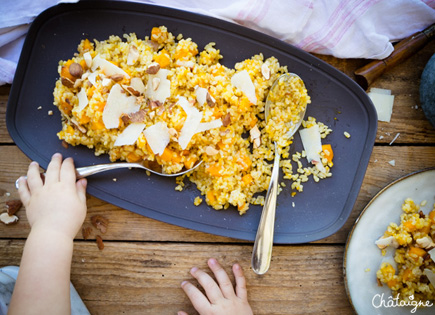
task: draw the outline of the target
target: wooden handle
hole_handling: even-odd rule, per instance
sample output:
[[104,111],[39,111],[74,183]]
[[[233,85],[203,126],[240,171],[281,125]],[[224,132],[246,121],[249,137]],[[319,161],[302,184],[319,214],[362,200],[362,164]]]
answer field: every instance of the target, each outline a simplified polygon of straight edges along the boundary
[[371,83],[389,69],[402,62],[417,52],[433,38],[435,34],[435,23],[423,31],[414,34],[404,39],[395,45],[394,50],[388,57],[382,60],[377,60],[370,63],[359,69],[354,72],[357,83],[366,90]]

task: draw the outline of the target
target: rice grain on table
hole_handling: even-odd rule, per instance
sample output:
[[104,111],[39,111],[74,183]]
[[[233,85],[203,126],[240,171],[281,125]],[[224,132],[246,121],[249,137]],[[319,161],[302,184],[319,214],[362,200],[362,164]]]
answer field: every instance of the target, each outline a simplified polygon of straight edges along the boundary
[[[289,151],[292,140],[277,136],[289,122],[296,121],[299,111],[310,103],[310,98],[301,79],[292,81],[290,87],[283,87],[284,98],[274,114],[273,122],[266,125],[264,117],[265,101],[272,84],[280,75],[287,72],[287,67],[281,66],[275,57],[266,58],[260,53],[238,63],[231,69],[219,63],[223,56],[212,41],[201,50],[193,40],[182,35],[175,36],[163,26],[152,28],[150,36],[140,39],[133,33],[123,35],[124,39],[113,35],[103,41],[83,39],[79,45],[77,53],[71,59],[59,62],[60,79],[55,83],[54,102],[62,114],[62,129],[58,134],[58,138],[72,145],[84,145],[93,150],[96,155],[108,154],[111,161],[141,162],[145,160],[157,162],[166,173],[175,173],[185,168],[191,168],[200,161],[204,161],[197,169],[176,179],[176,190],[183,191],[185,178],[195,183],[203,198],[198,196],[194,203],[199,206],[203,199],[215,209],[226,209],[231,205],[237,208],[240,214],[246,213],[250,204],[263,205],[264,199],[263,192],[268,189],[274,152],[273,139],[278,141],[279,151],[283,158],[280,165],[284,173],[284,178],[291,181],[291,189],[300,192],[311,175],[315,181],[331,176],[332,161],[321,159],[327,172],[322,174],[316,167],[302,165],[302,154],[291,157]],[[128,96],[130,111],[122,113],[117,128],[107,128],[105,121],[109,97],[116,88],[121,95]],[[168,140],[167,144],[159,155],[153,151],[153,144],[146,134],[156,125],[161,127]],[[131,144],[116,145],[116,140],[133,123],[142,124],[143,130]],[[191,123],[194,115],[201,115],[200,123],[211,123],[205,129],[194,133],[186,145],[182,146],[181,135],[186,136],[188,128],[184,125]],[[231,82],[234,75],[246,73],[255,89],[255,95],[250,95],[242,88],[238,88]],[[303,123],[306,128],[317,124],[320,128],[323,139],[332,131],[311,117]],[[163,91],[167,79],[169,83],[166,100],[155,102],[155,91]],[[70,73],[71,65],[79,71],[79,64],[84,73],[76,77]],[[206,101],[200,104],[201,92]],[[297,170],[292,164],[292,160],[297,162]],[[160,75],[167,70],[166,78]],[[253,97],[257,99],[256,103],[251,102]],[[182,99],[187,101],[183,106]]]

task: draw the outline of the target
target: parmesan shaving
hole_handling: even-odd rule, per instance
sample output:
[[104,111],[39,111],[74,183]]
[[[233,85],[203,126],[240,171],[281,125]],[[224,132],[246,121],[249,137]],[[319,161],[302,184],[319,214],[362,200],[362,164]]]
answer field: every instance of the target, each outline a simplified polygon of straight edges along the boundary
[[91,52],[87,52],[83,54],[84,59],[87,66],[89,69],[92,65],[92,57],[90,53]]
[[170,140],[170,135],[167,126],[165,122],[159,122],[144,130],[143,132],[149,145],[151,149],[155,155],[161,155],[164,151]]
[[120,122],[120,118],[122,114],[126,114],[138,111],[140,109],[140,105],[136,103],[136,97],[132,96],[127,96],[123,89],[119,84],[115,84],[112,88],[107,99],[107,101],[103,111],[102,119],[104,124],[107,129],[118,128]]
[[[148,81],[145,94],[150,99],[154,101],[158,101],[162,104],[164,104],[166,100],[170,95],[170,82],[167,77],[169,70],[165,69],[161,69],[154,75],[149,75]],[[155,90],[152,83],[154,78],[159,78],[159,84]]]
[[208,122],[201,123],[203,112],[201,112],[195,107],[190,104],[188,100],[184,97],[179,97],[177,104],[182,107],[185,112],[187,117],[180,133],[178,141],[183,150],[187,148],[187,146],[194,134],[212,129],[221,127],[223,124],[221,119],[218,119]]
[[212,129],[218,128],[222,126],[223,124],[221,119],[217,119],[209,122],[200,123],[196,131],[196,133],[203,132]]
[[183,150],[186,149],[191,139],[197,131],[200,125],[203,113],[198,111],[196,108],[192,108],[195,110],[193,110],[188,114],[184,124],[180,132],[180,136],[178,140],[178,142]]
[[88,77],[89,82],[93,83],[91,84],[95,86],[96,84],[96,78],[98,75],[98,73],[94,72],[92,73],[90,73]]
[[132,123],[125,128],[121,134],[119,134],[115,142],[114,146],[131,145],[133,145],[137,140],[139,136],[145,128],[145,124],[143,123]]
[[426,267],[423,271],[423,272],[426,276],[432,285],[435,287],[435,273],[431,270],[427,268]]
[[88,100],[86,92],[84,89],[81,89],[79,93],[77,94],[79,103],[77,111],[80,112],[88,105]]
[[373,92],[373,88],[372,91],[368,93],[368,94],[370,98],[373,103],[376,110],[377,112],[379,122],[380,121],[390,122],[393,108],[394,99],[394,95],[390,95],[386,93],[383,93]]
[[108,78],[104,78],[102,81],[102,85],[106,87],[110,85],[112,81],[112,80]]
[[311,126],[313,127],[303,129],[299,131],[308,162],[317,162],[321,163],[320,153],[322,150],[321,137],[319,127],[318,125]]
[[428,253],[430,256],[433,262],[435,262],[435,248],[434,248],[430,250],[429,249]]
[[138,59],[139,57],[139,52],[137,48],[133,45],[132,44],[129,48],[129,52],[127,58],[127,65],[134,65]]
[[143,83],[142,79],[138,77],[135,77],[131,79],[131,81],[130,86],[135,90],[142,94],[145,92],[145,85]]
[[123,70],[112,63],[104,59],[99,55],[96,55],[92,61],[92,63],[91,70],[94,71],[99,68],[101,69],[106,76],[109,76],[117,74],[121,74],[125,76],[126,78],[130,78],[130,76]]
[[370,89],[370,92],[374,93],[387,95],[391,95],[391,90],[379,88],[374,88],[374,87]]
[[178,99],[178,100],[177,104],[185,111],[186,115],[188,115],[194,111],[194,110],[198,110],[194,107],[193,107],[185,97],[180,96]]
[[[196,94],[196,98],[200,106],[202,106],[206,103],[207,99],[207,94],[209,94],[208,90],[206,88],[202,88],[198,86],[197,86],[195,90]],[[216,101],[210,94],[210,96],[213,102],[217,102]]]
[[252,104],[256,104],[257,103],[257,99],[255,91],[255,87],[250,77],[248,71],[244,70],[233,75],[231,79],[231,84],[242,91],[248,98],[249,100]]

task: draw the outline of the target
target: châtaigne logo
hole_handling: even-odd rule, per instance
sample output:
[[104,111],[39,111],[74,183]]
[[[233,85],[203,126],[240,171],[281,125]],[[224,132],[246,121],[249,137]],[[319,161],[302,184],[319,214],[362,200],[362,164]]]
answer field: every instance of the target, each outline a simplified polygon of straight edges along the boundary
[[412,307],[410,313],[415,313],[418,307],[432,307],[434,304],[429,301],[414,301],[414,295],[409,296],[409,301],[400,300],[400,293],[395,297],[390,296],[385,300],[384,293],[380,294],[377,294],[373,297],[372,302],[373,307],[378,308],[384,308],[407,307]]

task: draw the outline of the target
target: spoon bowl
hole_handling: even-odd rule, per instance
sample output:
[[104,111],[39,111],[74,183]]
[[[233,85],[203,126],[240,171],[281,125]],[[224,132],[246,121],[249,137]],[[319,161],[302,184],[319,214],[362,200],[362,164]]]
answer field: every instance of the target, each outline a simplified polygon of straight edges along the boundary
[[[274,143],[275,155],[270,182],[266,196],[256,236],[254,244],[252,258],[251,262],[252,268],[255,273],[260,275],[265,273],[269,270],[272,253],[276,207],[276,203],[278,190],[279,166],[280,160],[280,153],[278,145],[275,138]],[[303,88],[305,87],[301,78],[297,75],[293,73],[287,73],[278,77],[272,85],[266,101],[265,110],[266,125],[269,122],[271,113],[273,94],[279,85],[288,84],[293,77],[301,80]],[[282,136],[287,139],[291,138],[301,125],[307,106],[306,106],[298,113],[296,118],[287,125],[288,129]]]

